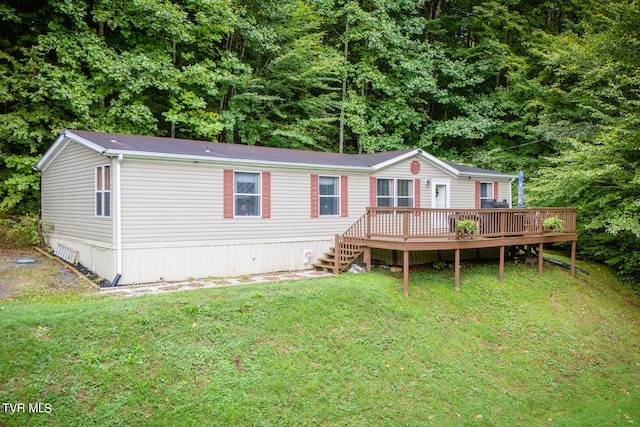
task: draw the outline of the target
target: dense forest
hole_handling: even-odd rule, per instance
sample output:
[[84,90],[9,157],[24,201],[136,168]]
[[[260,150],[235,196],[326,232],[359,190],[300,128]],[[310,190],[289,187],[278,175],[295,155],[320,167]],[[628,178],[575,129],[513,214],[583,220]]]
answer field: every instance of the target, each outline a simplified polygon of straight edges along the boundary
[[628,277],[640,278],[640,9],[636,0],[50,0],[46,1],[9,0],[0,4],[0,211],[5,216],[38,215],[39,178],[31,168],[63,128],[178,137],[247,144],[354,153],[417,147],[443,158],[513,173],[523,169],[527,178],[526,205],[578,207],[581,254],[607,263]]

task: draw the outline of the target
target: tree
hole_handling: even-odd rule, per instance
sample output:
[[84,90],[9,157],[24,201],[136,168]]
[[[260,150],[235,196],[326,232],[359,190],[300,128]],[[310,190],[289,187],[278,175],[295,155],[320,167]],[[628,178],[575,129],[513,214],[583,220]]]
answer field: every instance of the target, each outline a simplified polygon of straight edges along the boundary
[[571,205],[578,207],[580,247],[583,252],[614,267],[621,273],[640,281],[640,56],[631,53],[640,51],[640,16],[637,1],[627,1],[608,5],[591,18],[582,35],[570,32],[546,39],[548,45],[541,51],[546,67],[546,78],[549,86],[545,116],[541,126],[544,133],[555,139],[565,147],[552,161],[551,167],[542,169],[536,183],[537,201],[542,204]]

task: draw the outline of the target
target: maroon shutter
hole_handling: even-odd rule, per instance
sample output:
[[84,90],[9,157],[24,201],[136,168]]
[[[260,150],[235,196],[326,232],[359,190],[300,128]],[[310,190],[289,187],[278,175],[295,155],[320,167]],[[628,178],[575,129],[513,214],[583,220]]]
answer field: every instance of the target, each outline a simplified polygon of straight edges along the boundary
[[224,218],[234,218],[234,213],[234,174],[233,170],[224,170],[223,177],[223,210]]
[[340,209],[342,217],[348,217],[348,176],[341,176],[340,181]]
[[414,207],[416,208],[420,208],[421,206],[421,184],[420,186],[421,181],[419,178],[415,178],[417,179],[414,179]]
[[498,182],[494,182],[493,187],[494,194],[493,197],[496,201],[496,202],[500,201],[497,199],[499,198],[498,185],[499,184]]
[[481,205],[480,199],[481,191],[481,183],[480,181],[476,181],[475,184],[475,209],[479,209]]
[[318,175],[312,174],[310,179],[311,185],[310,191],[311,197],[311,217],[315,218],[319,216],[319,182]]
[[377,205],[377,178],[373,177],[370,177],[370,198],[369,203],[370,207],[376,207]]
[[263,172],[262,175],[262,218],[271,218],[271,172]]

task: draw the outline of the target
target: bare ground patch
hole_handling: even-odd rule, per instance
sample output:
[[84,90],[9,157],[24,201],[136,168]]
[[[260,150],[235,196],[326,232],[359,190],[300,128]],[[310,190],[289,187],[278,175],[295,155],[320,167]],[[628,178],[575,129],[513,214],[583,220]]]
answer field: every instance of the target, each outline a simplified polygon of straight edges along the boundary
[[[37,291],[48,292],[58,290],[88,290],[87,284],[72,272],[60,264],[40,254],[32,248],[28,247],[10,248],[12,247],[0,247],[0,298],[14,296],[27,291]],[[36,262],[31,264],[18,264],[17,261],[22,258],[32,258]]]

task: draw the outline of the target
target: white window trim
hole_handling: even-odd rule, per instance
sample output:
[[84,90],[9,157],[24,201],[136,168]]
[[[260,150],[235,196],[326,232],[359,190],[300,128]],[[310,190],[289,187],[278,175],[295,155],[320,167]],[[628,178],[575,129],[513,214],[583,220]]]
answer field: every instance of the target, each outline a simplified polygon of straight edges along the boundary
[[[494,182],[491,182],[481,181],[480,188],[480,208],[482,205],[482,201],[485,200],[493,200],[494,198]],[[483,197],[482,194],[482,185],[486,185],[484,184],[490,185],[489,197]]]
[[[251,171],[241,170],[233,170],[233,210],[234,218],[246,218],[253,219],[262,217],[262,181],[263,179],[262,172]],[[236,193],[236,173],[240,173],[257,174],[258,178],[257,188],[258,192],[254,194],[244,193]],[[236,215],[236,195],[254,196],[258,196],[258,211],[257,215]]]
[[[94,173],[94,216],[97,218],[111,218],[112,197],[111,196],[112,191],[111,189],[112,185],[111,174],[111,164],[104,164],[95,166]],[[98,171],[99,171],[101,178],[102,187],[104,187],[105,179],[105,168],[108,168],[109,172],[108,174],[109,176],[109,190],[98,189]],[[98,207],[96,201],[98,194],[100,194],[101,200],[101,211],[98,215]],[[109,202],[109,210],[105,213],[105,194],[108,194]]]
[[[378,198],[391,198],[393,201],[393,205],[388,207],[404,208],[408,206],[398,206],[398,199],[411,199],[411,207],[415,207],[415,201],[416,199],[414,183],[414,179],[408,178],[398,178],[376,177],[376,206],[380,207],[378,203]],[[383,180],[389,180],[393,182],[392,189],[392,194],[389,196],[379,196],[377,192],[378,188],[377,185],[377,181],[382,179]],[[411,192],[411,196],[398,196],[398,181],[409,181],[409,187]]]
[[[328,175],[318,175],[318,217],[339,217],[341,214],[341,190],[342,184],[340,176]],[[321,195],[320,190],[320,182],[321,178],[330,178],[337,179],[337,195]],[[337,210],[336,214],[321,214],[321,205],[320,201],[322,197],[331,197],[337,199]]]

